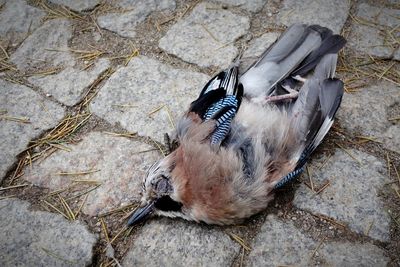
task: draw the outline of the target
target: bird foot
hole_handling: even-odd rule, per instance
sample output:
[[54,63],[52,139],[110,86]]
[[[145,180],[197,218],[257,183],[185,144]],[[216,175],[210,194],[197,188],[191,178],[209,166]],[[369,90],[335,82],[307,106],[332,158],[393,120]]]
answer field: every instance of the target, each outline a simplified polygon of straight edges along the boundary
[[307,79],[300,76],[301,75],[297,75],[293,77],[292,78],[303,83],[304,83],[308,80]]
[[290,99],[294,99],[298,97],[298,91],[288,88],[284,88],[289,92],[288,94],[273,96],[269,96],[265,98],[265,103],[276,102],[285,100]]

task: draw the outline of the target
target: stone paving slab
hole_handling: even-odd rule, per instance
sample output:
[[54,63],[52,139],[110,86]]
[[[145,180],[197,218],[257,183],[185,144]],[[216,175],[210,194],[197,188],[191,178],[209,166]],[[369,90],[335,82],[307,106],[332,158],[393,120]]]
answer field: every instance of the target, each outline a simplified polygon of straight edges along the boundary
[[368,243],[362,244],[346,242],[345,243],[335,242],[331,242],[333,243],[324,244],[318,251],[322,256],[325,266],[344,267],[353,267],[374,266],[374,267],[383,266],[381,267],[387,266],[389,259],[385,255],[384,251],[379,248],[378,247]]
[[[394,38],[400,38],[400,31],[393,30],[400,24],[400,9],[390,9],[379,6],[374,6],[366,3],[362,3],[357,7],[356,20],[352,25],[351,34],[349,40],[349,45],[358,51],[381,58],[393,58],[397,60],[400,60],[398,44]],[[389,33],[390,31],[393,36],[392,37]]]
[[82,1],[72,0],[50,0],[52,3],[66,6],[72,10],[75,11],[79,12],[93,9],[94,8],[99,4],[100,4],[101,0],[86,0]]
[[133,38],[136,34],[135,28],[139,23],[144,21],[152,12],[157,11],[171,11],[175,9],[176,5],[175,0],[124,0],[116,3],[117,6],[125,10],[125,11],[116,13],[112,13],[100,16],[97,21],[100,27],[107,29],[111,31],[115,32],[124,37],[128,37]]
[[[1,90],[0,99],[0,107],[1,111],[0,118],[0,149],[0,181],[3,179],[7,171],[16,160],[17,155],[27,148],[29,141],[39,136],[45,130],[53,128],[63,117],[65,112],[63,108],[57,104],[49,100],[44,98],[26,86],[14,84],[0,79],[0,86]],[[13,121],[3,117],[25,118],[29,119],[29,123],[25,123]]]
[[41,76],[33,76],[28,79],[28,81],[42,89],[45,93],[49,94],[62,103],[68,106],[74,105],[80,101],[83,91],[90,85],[105,71],[109,68],[110,64],[109,60],[105,59],[99,59],[90,69],[83,70],[76,66],[72,67],[72,66],[67,67],[57,74]]
[[137,235],[131,249],[127,254],[122,266],[221,266],[230,266],[240,249],[239,244],[232,241],[228,235],[214,227],[208,227],[202,224],[190,223],[180,220],[174,220],[156,217],[149,221]]
[[[135,57],[126,67],[121,68],[114,73],[100,91],[96,97],[92,102],[90,107],[93,112],[113,124],[117,123],[129,131],[137,132],[142,136],[149,136],[162,142],[164,134],[174,130],[173,122],[182,115],[192,101],[196,99],[202,87],[208,81],[209,77],[203,74],[189,71],[176,69],[144,56]],[[128,107],[123,107],[120,105],[128,105]]]
[[41,25],[41,19],[45,16],[45,12],[37,8],[33,7],[29,5],[23,0],[13,0],[11,1],[6,1],[3,7],[0,12],[0,36],[2,39],[10,41],[9,45],[13,46],[17,46],[22,40]]
[[[141,184],[147,170],[159,157],[157,151],[147,151],[155,148],[148,145],[122,137],[118,137],[97,132],[93,132],[84,137],[82,141],[75,145],[68,146],[72,151],[59,150],[38,165],[34,164],[32,168],[28,167],[25,171],[24,179],[31,182],[36,185],[54,190],[66,188],[75,178],[93,180],[100,182],[101,186],[89,194],[86,202],[83,208],[83,212],[92,216],[129,203],[140,200]],[[58,174],[64,172],[80,172],[89,170],[97,170],[99,171],[83,176],[75,176],[71,175],[67,176]]]
[[69,222],[60,215],[46,212],[29,210],[29,202],[14,199],[4,199],[0,201],[0,226],[2,230],[0,233],[0,266],[83,266],[91,264],[93,254],[92,249],[97,241],[97,237],[89,232],[86,227],[77,221],[73,222]]
[[196,64],[202,67],[207,67],[216,66],[222,68],[228,67],[237,55],[238,51],[233,42],[247,32],[250,26],[248,18],[234,14],[229,11],[221,9],[218,5],[214,5],[210,3],[200,3],[195,7],[190,15],[179,21],[169,29],[165,36],[159,40],[159,47],[169,53],[177,56],[187,62]]
[[306,235],[296,228],[291,221],[285,222],[273,215],[269,215],[261,228],[260,233],[255,240],[248,258],[249,262],[248,266],[342,266],[385,266],[389,260],[381,249],[371,244],[366,243],[364,244],[344,242],[325,242],[318,248],[320,241],[316,241]]
[[293,0],[284,0],[280,11],[276,15],[276,23],[289,26],[295,23],[318,24],[332,29],[335,33],[339,33],[347,19],[350,7],[350,1],[336,0],[305,0],[301,1]]
[[[11,56],[10,61],[14,63],[21,71],[40,64],[49,64],[52,66],[59,66],[61,65],[68,66],[74,63],[73,55],[69,52],[68,43],[69,40],[72,36],[71,22],[64,19],[53,19],[46,22],[26,39],[16,51]],[[49,51],[49,49],[55,49],[59,51]]]
[[50,69],[57,67],[61,69],[59,73],[51,75],[34,75],[28,78],[29,82],[42,89],[43,92],[52,96],[62,103],[68,106],[74,105],[80,101],[80,97],[86,88],[98,78],[100,74],[106,70],[110,65],[107,59],[98,59],[93,66],[86,70],[82,70],[77,61],[70,51],[68,43],[72,36],[71,21],[60,19],[54,19],[47,22],[24,41],[22,44],[11,57],[11,61],[16,64],[19,69],[24,70],[39,66],[38,68],[42,70]]
[[[349,94],[345,93],[342,103],[337,115],[340,125],[342,126],[351,132],[373,137],[376,137],[378,141],[383,141],[385,146],[389,149],[395,151],[400,151],[400,125],[394,121],[395,122],[390,122],[388,112],[390,108],[400,104],[400,90],[395,84],[387,82],[381,82],[367,87],[358,92]],[[394,117],[397,115],[390,115]]]
[[241,8],[251,12],[259,12],[267,2],[266,0],[254,0],[250,1],[246,0],[214,0],[214,2],[220,3],[225,5],[228,6],[240,7]]
[[315,249],[317,242],[302,233],[294,226],[292,222],[285,223],[278,219],[273,215],[268,215],[268,216],[265,222],[262,226],[259,233],[256,237],[254,243],[251,245],[252,249],[249,255],[248,262],[248,266],[289,266],[293,265],[298,266],[306,266],[309,261],[308,255]]
[[315,214],[321,214],[330,217],[347,224],[352,231],[362,234],[381,241],[388,241],[390,237],[390,218],[385,208],[383,201],[379,197],[380,191],[384,185],[391,181],[386,175],[386,168],[384,163],[374,156],[355,150],[348,150],[350,154],[360,161],[360,163],[351,157],[342,150],[336,149],[322,170],[318,169],[328,158],[313,161],[311,165],[311,174],[313,182],[316,188],[320,188],[325,182],[329,180],[330,184],[326,189],[317,195],[303,184],[300,187],[296,192],[293,202],[294,206],[300,209],[306,210]]

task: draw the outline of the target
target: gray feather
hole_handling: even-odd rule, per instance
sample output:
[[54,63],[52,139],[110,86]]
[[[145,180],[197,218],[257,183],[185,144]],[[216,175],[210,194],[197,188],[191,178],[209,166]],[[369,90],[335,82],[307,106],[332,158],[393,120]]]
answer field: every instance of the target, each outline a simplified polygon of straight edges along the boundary
[[299,139],[304,141],[304,148],[308,157],[322,141],[332,125],[334,116],[340,105],[343,94],[343,84],[340,80],[331,78],[334,74],[337,55],[325,55],[316,67],[314,75],[304,84],[300,91],[298,98],[292,108],[291,111],[293,118],[293,125]]
[[314,50],[321,44],[321,37],[319,32],[314,30],[311,28],[301,24],[296,24],[289,28],[277,42],[263,54],[262,58],[253,66],[240,77],[240,81],[243,85],[247,96],[254,97],[258,97],[264,95],[269,95],[273,90],[275,85],[282,80],[290,75],[293,70],[297,68],[300,63]]
[[295,24],[287,29],[285,33],[281,35],[281,37],[262,54],[259,60],[255,63],[254,68],[268,61],[279,62],[286,58],[297,48],[301,45],[306,36],[308,31],[307,29],[307,25],[301,24]]
[[316,67],[314,72],[314,76],[321,79],[328,78],[334,78],[335,74],[337,61],[338,55],[336,54],[326,54],[321,60]]

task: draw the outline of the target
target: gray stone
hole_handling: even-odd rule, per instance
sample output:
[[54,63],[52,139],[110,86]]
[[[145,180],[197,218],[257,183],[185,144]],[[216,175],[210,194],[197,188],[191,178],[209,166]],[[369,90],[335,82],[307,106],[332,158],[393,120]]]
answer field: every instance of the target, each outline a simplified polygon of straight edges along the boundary
[[386,257],[383,250],[371,244],[357,244],[346,242],[347,243],[331,242],[333,243],[323,244],[318,250],[318,252],[325,261],[326,266],[348,267],[377,266],[386,266],[390,259]]
[[64,19],[54,19],[46,22],[25,40],[17,50],[11,56],[10,61],[17,65],[19,69],[23,70],[39,64],[49,64],[53,66],[66,65],[74,64],[73,55],[69,52],[68,41],[72,36],[71,22]]
[[75,145],[68,146],[72,151],[59,150],[38,164],[33,164],[32,168],[26,168],[25,172],[24,179],[31,182],[35,185],[48,188],[55,190],[65,188],[72,183],[78,177],[71,175],[60,175],[61,172],[79,172],[91,170],[98,170],[97,172],[91,173],[84,176],[80,175],[78,178],[98,181],[101,185],[89,194],[86,202],[83,208],[83,212],[92,216],[129,203],[133,200],[137,202],[140,198],[142,180],[145,175],[147,170],[159,157],[157,152],[153,151],[147,151],[153,149],[150,146],[124,137],[118,137],[97,132],[93,132],[84,137],[82,141]]
[[[349,40],[349,45],[359,51],[374,56],[382,58],[392,58],[395,54],[398,60],[400,60],[399,53],[395,53],[397,46],[397,42],[394,38],[400,38],[400,31],[391,31],[400,24],[400,9],[392,9],[384,8],[381,6],[373,6],[366,3],[361,3],[358,7],[356,17],[360,22],[353,23],[351,33]],[[388,32],[392,32],[393,36],[388,35]]]
[[29,33],[34,31],[35,29],[39,27],[41,23],[41,19],[45,16],[45,12],[37,8],[28,5],[25,1],[21,0],[14,0],[12,1],[7,1],[4,6],[0,12],[0,37],[10,41],[11,45],[15,46],[19,44]]
[[269,215],[261,228],[252,245],[252,249],[249,255],[248,262],[248,266],[322,266],[312,261],[313,256],[319,262],[324,262],[323,266],[385,266],[389,260],[384,254],[384,251],[374,245],[366,243],[364,244],[344,242],[330,242],[326,241],[319,245],[320,241],[316,241],[309,237],[294,226],[292,221],[285,222],[273,215]]
[[345,128],[352,132],[373,137],[377,137],[379,141],[383,141],[386,147],[394,151],[400,151],[400,141],[397,134],[400,130],[400,124],[393,124],[388,119],[388,109],[400,103],[400,91],[396,85],[388,82],[379,82],[378,84],[367,87],[358,92],[349,94],[345,93],[342,103],[337,116],[341,125]]
[[65,68],[59,73],[53,75],[33,76],[27,80],[40,88],[46,93],[50,94],[59,101],[64,104],[70,106],[74,105],[81,100],[80,98],[84,90],[96,80],[99,76],[102,73],[111,65],[107,59],[99,59],[89,70],[82,70],[75,66],[74,67],[70,66]]
[[214,0],[214,2],[218,2],[226,5],[243,8],[244,9],[251,12],[259,12],[267,2],[266,0],[254,0],[250,1],[244,0]]
[[231,266],[234,259],[240,248],[238,244],[231,240],[229,236],[222,231],[203,225],[177,220],[172,221],[166,218],[154,218],[153,221],[148,222],[138,234],[131,249],[127,254],[124,261],[123,266]]
[[295,23],[318,24],[329,28],[339,34],[348,16],[350,5],[350,1],[336,0],[306,0],[302,1],[290,0],[284,0],[282,9],[280,11],[276,16],[276,22],[289,26]]
[[104,28],[117,33],[122,36],[131,38],[135,37],[136,33],[135,29],[138,24],[146,19],[148,15],[152,12],[157,11],[174,10],[176,6],[175,0],[160,0],[162,1],[154,0],[122,0],[117,3],[117,6],[125,9],[125,11],[116,13],[112,13],[100,16],[97,21],[100,27]]
[[92,250],[97,240],[96,236],[92,234],[78,221],[72,222],[67,221],[60,215],[46,212],[29,210],[29,202],[14,199],[4,199],[0,201],[0,226],[2,230],[0,233],[0,266],[85,266],[91,264],[93,254]]
[[221,68],[226,68],[237,55],[238,51],[233,42],[247,32],[249,28],[249,18],[240,16],[219,8],[215,8],[211,3],[201,3],[196,6],[190,15],[173,25],[159,43],[159,47],[169,53],[173,54],[186,61],[204,67],[217,66]]
[[72,10],[76,11],[81,12],[81,11],[90,10],[96,7],[101,1],[99,0],[87,0],[83,1],[69,0],[50,0],[52,3],[66,6]]
[[139,56],[130,61],[127,67],[118,69],[110,78],[91,103],[91,109],[94,113],[112,123],[118,123],[127,130],[135,132],[142,136],[149,136],[162,142],[164,133],[171,132],[174,128],[174,121],[186,111],[192,101],[195,100],[202,87],[208,81],[209,77],[203,74],[189,71],[176,69],[152,59],[143,56]]
[[291,221],[285,223],[277,218],[275,215],[269,215],[260,230],[260,232],[256,237],[248,258],[248,266],[305,266],[309,265],[310,255],[317,245],[317,242],[303,234],[295,227]]
[[[64,117],[64,111],[62,107],[42,97],[28,87],[7,82],[0,79],[0,89],[1,87],[0,102],[1,111],[0,118],[0,150],[0,181],[3,179],[7,171],[16,160],[16,156],[26,148],[30,140],[37,137],[44,131],[53,127]],[[25,118],[29,119],[29,123],[17,122],[6,118]]]
[[358,233],[366,234],[372,238],[382,241],[389,241],[390,219],[383,202],[379,197],[379,192],[385,183],[390,182],[385,173],[386,169],[385,164],[373,156],[356,150],[349,150],[349,153],[353,155],[360,163],[351,157],[342,150],[337,149],[322,170],[318,167],[326,160],[325,158],[318,160],[312,162],[311,167],[312,178],[315,186],[322,185],[329,180],[330,184],[324,191],[317,195],[303,184],[296,192],[293,204],[298,208],[330,217],[347,224],[350,229]]
[[400,151],[400,137],[399,139],[400,133],[400,127],[398,123],[392,125],[383,133],[383,137],[385,145],[388,149],[392,150],[399,153]]
[[393,59],[400,61],[400,48],[399,48],[394,52]]

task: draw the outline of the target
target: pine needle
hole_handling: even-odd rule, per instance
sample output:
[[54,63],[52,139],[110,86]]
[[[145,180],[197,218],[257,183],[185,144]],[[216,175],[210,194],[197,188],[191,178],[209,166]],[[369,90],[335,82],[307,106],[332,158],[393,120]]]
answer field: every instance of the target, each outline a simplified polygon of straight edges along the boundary
[[251,249],[249,245],[247,245],[247,244],[242,238],[237,235],[236,234],[227,232],[228,235],[242,246],[242,248],[246,250],[246,251],[250,251]]

